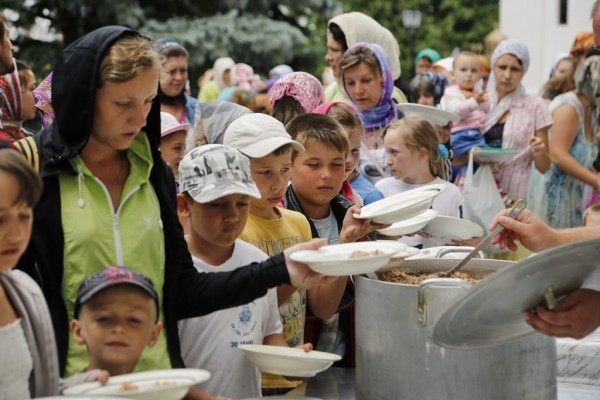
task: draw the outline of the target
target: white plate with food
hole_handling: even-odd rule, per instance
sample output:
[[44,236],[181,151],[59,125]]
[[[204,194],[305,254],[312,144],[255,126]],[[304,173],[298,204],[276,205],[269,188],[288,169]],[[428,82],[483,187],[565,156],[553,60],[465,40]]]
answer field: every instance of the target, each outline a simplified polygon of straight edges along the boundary
[[301,377],[313,377],[318,373],[327,369],[335,362],[341,360],[341,356],[335,354],[317,351],[306,352],[300,348],[292,348],[279,346],[261,345],[240,345],[239,348],[244,351],[247,358],[263,372],[286,376]]
[[428,222],[438,216],[437,212],[431,209],[427,209],[425,212],[414,217],[401,221],[397,222],[393,224],[389,227],[384,229],[377,230],[377,232],[383,235],[388,236],[396,236],[407,235],[412,234],[420,230],[427,225]]
[[324,246],[317,250],[303,250],[292,253],[290,256],[292,260],[307,264],[311,269],[324,275],[333,276],[342,276],[360,274],[367,274],[375,271],[388,263],[392,258],[397,259],[402,259],[410,256],[414,254],[413,248],[411,248],[401,242],[389,240],[383,240],[379,241],[368,241]]
[[353,214],[356,219],[372,219],[374,222],[384,224],[391,224],[414,217],[424,212],[431,207],[434,198],[442,192],[447,186],[443,184],[428,185],[387,197],[362,207],[360,214]]
[[482,148],[472,150],[473,154],[477,156],[480,162],[487,162],[500,163],[510,161],[514,156],[518,154],[518,150],[507,148]]
[[104,396],[142,400],[179,400],[183,398],[192,386],[208,380],[210,376],[210,372],[200,369],[187,369],[160,370],[141,372],[110,377],[107,383],[91,382],[73,386],[66,389],[63,394],[67,396],[79,395],[98,398]]
[[454,239],[460,241],[483,236],[484,232],[483,228],[479,225],[469,220],[447,216],[441,216],[439,215],[431,220],[423,229],[424,232],[432,236],[432,239],[442,244],[451,244]]

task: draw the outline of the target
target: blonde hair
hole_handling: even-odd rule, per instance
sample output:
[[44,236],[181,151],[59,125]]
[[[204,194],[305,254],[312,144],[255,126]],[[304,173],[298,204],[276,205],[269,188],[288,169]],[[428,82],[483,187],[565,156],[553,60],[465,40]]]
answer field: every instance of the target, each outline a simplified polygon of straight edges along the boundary
[[427,150],[429,165],[429,169],[432,175],[447,180],[446,172],[444,166],[443,160],[439,151],[439,137],[436,130],[431,123],[419,116],[415,115],[408,115],[401,119],[393,121],[388,127],[384,135],[393,130],[397,131],[400,135],[405,145],[408,149],[417,151],[421,149]]
[[154,68],[160,69],[162,64],[162,58],[157,52],[148,38],[138,34],[133,34],[124,36],[116,41],[110,48],[101,62],[99,70],[98,87],[102,87],[108,83],[120,83],[129,81],[142,73]]
[[[286,126],[286,130],[294,140],[302,144],[305,148],[313,144],[317,144],[324,145],[328,148],[337,150],[346,155],[349,150],[349,144],[348,137],[343,128],[340,124],[328,115],[307,113],[298,116],[291,120]],[[298,153],[295,149],[292,153],[292,162]]]
[[360,45],[359,46],[355,46],[347,50],[343,55],[339,63],[340,75],[344,82],[344,72],[348,69],[363,63],[370,67],[375,74],[380,79],[382,79],[383,74],[378,60],[376,55],[369,47]]

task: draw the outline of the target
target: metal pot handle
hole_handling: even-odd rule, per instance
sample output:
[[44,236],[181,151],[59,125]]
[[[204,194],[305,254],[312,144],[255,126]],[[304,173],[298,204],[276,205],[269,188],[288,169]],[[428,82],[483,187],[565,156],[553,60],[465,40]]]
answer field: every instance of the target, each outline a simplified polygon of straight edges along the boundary
[[[463,246],[450,246],[442,249],[437,253],[435,258],[443,258],[444,255],[455,253],[470,253],[474,248],[475,247]],[[484,258],[483,252],[479,252],[478,254],[480,258]]]
[[422,327],[426,326],[427,317],[426,298],[425,293],[428,288],[433,286],[452,287],[457,287],[467,289],[471,288],[471,284],[464,280],[455,278],[432,278],[426,280],[422,282],[418,288],[418,325]]

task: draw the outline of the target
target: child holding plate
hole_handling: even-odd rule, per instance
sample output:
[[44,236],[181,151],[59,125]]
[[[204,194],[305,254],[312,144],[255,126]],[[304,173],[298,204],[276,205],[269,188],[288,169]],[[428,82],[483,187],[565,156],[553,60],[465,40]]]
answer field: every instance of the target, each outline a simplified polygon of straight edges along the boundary
[[[462,218],[462,195],[459,189],[453,184],[447,181],[442,155],[445,147],[439,143],[439,138],[435,129],[429,122],[417,115],[407,115],[403,119],[393,122],[388,128],[384,136],[384,145],[387,156],[386,163],[394,177],[383,178],[375,185],[386,197],[428,185],[442,184],[447,187],[434,199],[432,207],[439,215]],[[437,244],[428,239],[421,240],[423,247],[430,247]]]

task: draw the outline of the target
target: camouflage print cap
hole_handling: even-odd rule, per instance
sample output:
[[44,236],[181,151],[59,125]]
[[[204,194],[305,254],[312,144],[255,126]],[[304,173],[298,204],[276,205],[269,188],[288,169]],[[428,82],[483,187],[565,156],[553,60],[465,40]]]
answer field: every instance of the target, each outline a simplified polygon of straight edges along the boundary
[[185,155],[179,166],[180,192],[187,192],[197,203],[207,203],[231,194],[244,194],[256,198],[261,198],[260,193],[251,176],[249,159],[239,151],[223,145],[209,144],[195,148]]

